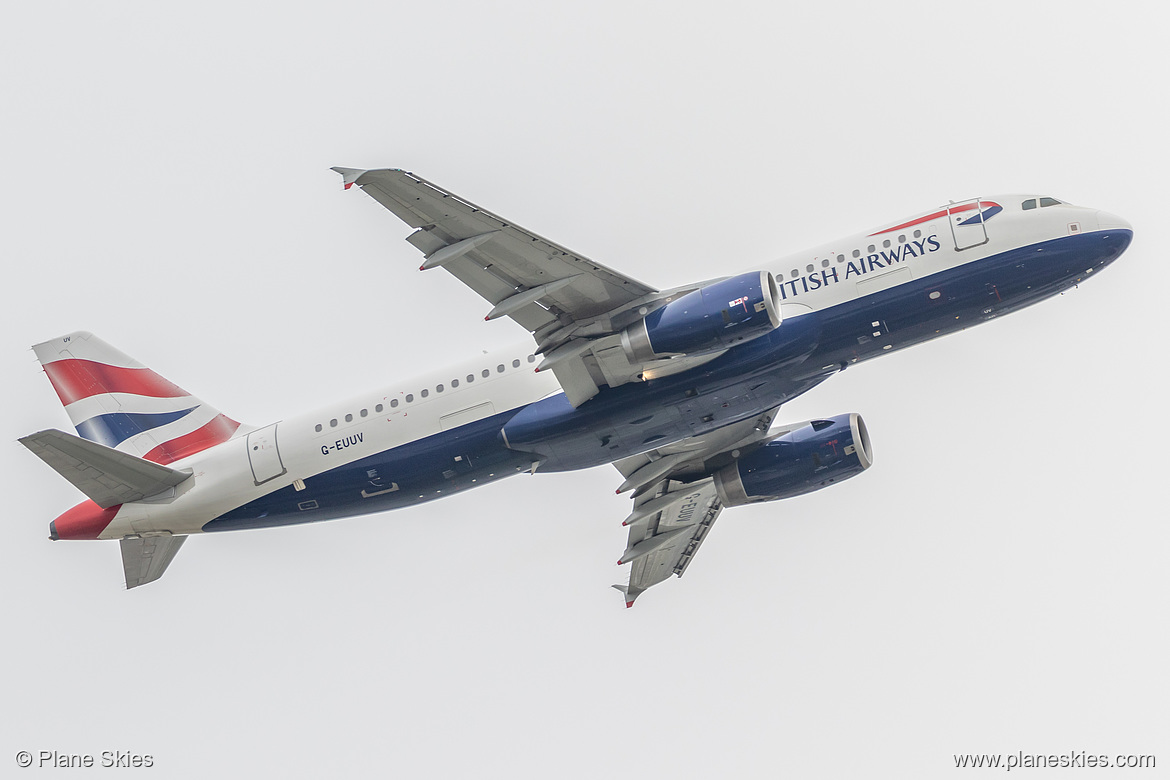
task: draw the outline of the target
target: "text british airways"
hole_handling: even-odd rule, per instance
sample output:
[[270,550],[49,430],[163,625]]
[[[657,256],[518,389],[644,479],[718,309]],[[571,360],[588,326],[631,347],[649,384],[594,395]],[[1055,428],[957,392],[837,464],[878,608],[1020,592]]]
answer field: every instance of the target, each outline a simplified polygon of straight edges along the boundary
[[915,240],[850,261],[843,268],[833,267],[779,283],[781,298],[785,300],[841,281],[879,271],[911,258],[935,252],[942,248],[936,234],[920,240]]

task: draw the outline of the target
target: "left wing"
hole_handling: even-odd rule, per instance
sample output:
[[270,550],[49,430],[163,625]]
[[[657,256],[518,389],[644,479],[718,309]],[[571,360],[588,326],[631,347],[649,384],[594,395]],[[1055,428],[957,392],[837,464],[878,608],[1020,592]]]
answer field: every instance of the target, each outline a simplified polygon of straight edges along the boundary
[[642,592],[674,575],[681,577],[701,544],[705,540],[712,525],[723,509],[711,478],[690,484],[667,480],[660,496],[641,496],[631,517],[628,546],[618,564],[631,563],[630,577],[627,585],[614,585],[625,597],[627,607],[631,607]]
[[601,385],[615,386],[642,379],[642,372],[653,366],[661,376],[668,362],[673,373],[718,356],[632,363],[621,346],[620,331],[675,295],[696,289],[696,285],[661,292],[497,216],[409,172],[397,169],[365,170],[335,167],[348,190],[354,183],[416,231],[406,239],[425,254],[421,269],[442,267],[491,304],[486,320],[507,316],[532,333],[544,358],[537,370],[553,370],[572,405],[577,406],[597,393]]
[[760,445],[777,434],[768,430],[777,412],[773,409],[757,417],[655,450],[618,461],[614,464],[626,479],[618,492],[633,491],[634,509],[622,524],[630,528],[628,544],[618,564],[631,564],[629,584],[612,586],[625,594],[626,606],[630,607],[642,592],[674,575],[682,576],[724,507],[711,474],[741,455],[744,449]]

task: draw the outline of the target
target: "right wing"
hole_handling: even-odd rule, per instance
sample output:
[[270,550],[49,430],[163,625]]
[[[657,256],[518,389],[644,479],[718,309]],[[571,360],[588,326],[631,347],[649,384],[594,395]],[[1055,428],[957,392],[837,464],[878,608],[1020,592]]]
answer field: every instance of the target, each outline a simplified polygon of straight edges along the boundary
[[411,173],[397,169],[367,170],[332,168],[342,174],[346,189],[355,184],[416,231],[406,239],[426,255],[421,269],[442,267],[493,305],[485,319],[507,316],[532,333],[544,358],[537,370],[552,370],[574,407],[598,393],[600,385],[614,386],[642,379],[642,372],[654,367],[660,377],[669,363],[671,372],[685,369],[718,355],[632,363],[621,346],[620,331],[676,295],[696,289],[696,285],[661,292],[503,219]]

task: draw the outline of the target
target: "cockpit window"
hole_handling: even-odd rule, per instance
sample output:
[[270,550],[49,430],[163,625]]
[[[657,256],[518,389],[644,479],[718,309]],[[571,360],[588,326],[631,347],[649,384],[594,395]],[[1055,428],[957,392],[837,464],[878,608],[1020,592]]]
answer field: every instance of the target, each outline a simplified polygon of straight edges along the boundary
[[1025,201],[1021,204],[1023,210],[1028,210],[1037,208],[1037,199],[1030,199]]
[[1056,205],[1060,205],[1062,202],[1053,198],[1047,197],[1041,197],[1040,200],[1040,207],[1047,207]]

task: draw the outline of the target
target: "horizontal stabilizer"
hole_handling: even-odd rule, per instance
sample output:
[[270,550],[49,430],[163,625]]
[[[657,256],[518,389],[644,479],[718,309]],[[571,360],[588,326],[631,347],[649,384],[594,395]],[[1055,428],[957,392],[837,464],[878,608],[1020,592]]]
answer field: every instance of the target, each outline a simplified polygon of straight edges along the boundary
[[172,469],[70,434],[50,429],[21,438],[20,442],[69,481],[96,504],[103,508],[140,500],[163,492],[183,482],[191,476],[189,472]]
[[120,540],[125,576],[126,588],[128,589],[149,583],[160,578],[187,538],[184,534],[179,536],[154,536],[142,538],[125,538]]

